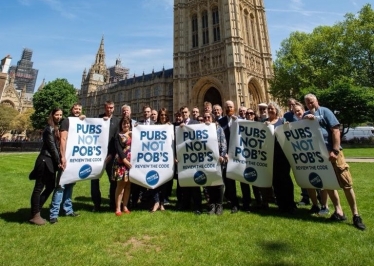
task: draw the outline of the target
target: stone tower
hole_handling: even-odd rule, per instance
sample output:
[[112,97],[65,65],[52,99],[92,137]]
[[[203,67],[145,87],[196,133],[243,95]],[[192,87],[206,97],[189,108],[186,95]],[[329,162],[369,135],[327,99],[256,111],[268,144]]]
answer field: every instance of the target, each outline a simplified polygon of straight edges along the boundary
[[202,108],[204,100],[222,105],[226,100],[232,100],[236,106],[243,105],[247,107],[254,107],[261,102],[268,102],[269,98],[268,90],[269,86],[268,81],[272,76],[272,60],[263,0],[174,0],[174,81],[173,106],[175,111],[185,105],[191,107],[195,105]]
[[82,80],[81,89],[83,94],[86,95],[97,90],[97,87],[108,83],[109,81],[109,72],[107,69],[105,62],[104,38],[105,37],[102,37],[100,45],[98,51],[96,55],[95,61],[87,73],[85,68],[82,76]]

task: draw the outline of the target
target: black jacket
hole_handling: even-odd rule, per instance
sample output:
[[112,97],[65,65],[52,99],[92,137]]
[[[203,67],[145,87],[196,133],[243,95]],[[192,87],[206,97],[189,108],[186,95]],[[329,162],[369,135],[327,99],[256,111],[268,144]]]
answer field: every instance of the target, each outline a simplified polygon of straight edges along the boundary
[[55,173],[58,169],[58,166],[61,162],[60,157],[59,146],[59,142],[55,139],[53,127],[47,126],[43,132],[43,143],[42,148],[36,160],[35,165],[33,170],[30,174],[30,179],[35,179],[39,176],[42,176],[45,170],[47,170],[51,173]]

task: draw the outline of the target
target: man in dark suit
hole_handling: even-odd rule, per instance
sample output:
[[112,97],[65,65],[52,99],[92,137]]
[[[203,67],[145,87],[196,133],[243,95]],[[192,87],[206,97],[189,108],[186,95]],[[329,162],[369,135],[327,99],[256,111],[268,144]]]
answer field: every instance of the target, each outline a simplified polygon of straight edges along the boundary
[[144,106],[143,109],[143,120],[140,120],[139,123],[141,125],[153,125],[155,123],[152,119],[151,121],[151,114],[152,110],[150,106]]
[[[104,105],[105,112],[99,115],[99,118],[103,118],[105,120],[110,120],[110,125],[108,143],[108,154],[106,162],[106,171],[110,184],[109,194],[110,202],[109,204],[111,209],[115,209],[115,194],[117,183],[116,181],[111,180],[113,162],[115,157],[115,135],[117,131],[118,133],[120,119],[113,116],[115,106],[113,101],[107,100]],[[97,212],[100,211],[101,205],[100,179],[91,180],[91,198],[94,204],[93,212]]]
[[[192,197],[193,205],[193,209],[195,214],[201,214],[201,211],[202,199],[200,187],[181,187],[182,193],[182,208],[185,209],[189,209],[191,199]],[[186,125],[199,124],[199,121],[191,119],[190,116],[190,112],[187,106],[184,106],[180,108],[180,113],[182,114],[182,118],[183,120],[180,125]]]
[[[218,120],[219,125],[221,126],[224,131],[225,136],[227,144],[227,152],[229,152],[230,129],[232,122],[237,119],[237,117],[233,115],[235,114],[235,110],[234,103],[231,101],[226,101],[225,104],[225,108],[226,116]],[[237,196],[236,191],[236,185],[235,180],[227,178],[226,173],[226,168],[222,173],[225,186],[225,196],[227,200],[231,202],[231,213],[235,213],[238,212],[238,205],[239,205]]]

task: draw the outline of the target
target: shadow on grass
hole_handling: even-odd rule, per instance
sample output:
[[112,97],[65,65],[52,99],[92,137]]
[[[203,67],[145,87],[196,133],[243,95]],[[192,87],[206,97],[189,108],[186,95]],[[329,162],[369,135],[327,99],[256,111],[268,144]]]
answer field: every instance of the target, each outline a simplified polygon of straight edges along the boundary
[[30,209],[28,208],[21,208],[14,212],[6,212],[0,213],[0,218],[7,222],[23,224],[24,223],[28,223],[28,220],[31,219],[30,214]]

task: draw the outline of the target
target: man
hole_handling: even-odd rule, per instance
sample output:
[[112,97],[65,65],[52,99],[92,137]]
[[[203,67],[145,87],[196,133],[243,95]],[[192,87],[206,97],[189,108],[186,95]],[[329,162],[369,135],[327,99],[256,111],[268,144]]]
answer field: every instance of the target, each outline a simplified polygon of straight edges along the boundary
[[[78,217],[80,214],[73,212],[72,200],[73,186],[76,184],[74,183],[56,187],[53,195],[51,204],[50,213],[50,223],[53,224],[59,221],[57,218],[59,214],[61,203],[63,206],[66,216],[74,217]],[[60,131],[60,145],[61,161],[62,169],[66,169],[67,162],[66,159],[66,148],[68,135],[69,125],[69,120],[70,119],[66,118],[62,120],[59,131]],[[83,114],[81,117],[82,108],[81,104],[75,103],[72,107],[70,117],[78,117],[83,120],[85,117]],[[61,177],[61,171],[59,171],[58,176]]]
[[264,119],[268,118],[267,111],[267,106],[269,106],[265,103],[261,103],[258,105],[259,113],[259,117],[260,121],[264,120]]
[[157,122],[158,114],[157,110],[153,109],[151,112],[151,122],[152,120],[155,124]]
[[[355,227],[361,230],[365,230],[366,226],[363,224],[362,219],[359,215],[354,191],[352,185],[353,184],[351,175],[348,166],[345,161],[345,158],[340,143],[340,124],[332,111],[325,107],[320,106],[315,95],[311,94],[308,94],[304,96],[305,103],[309,110],[304,114],[304,118],[311,119],[318,119],[320,127],[329,155],[329,159],[332,164],[338,181],[344,193],[352,212],[353,218],[353,223]],[[331,200],[334,205],[335,211],[329,219],[333,221],[343,221],[347,219],[343,212],[340,202],[339,196],[336,190],[327,190]],[[315,192],[309,194],[314,206],[317,206],[317,200]]]
[[245,106],[240,106],[239,109],[239,114],[238,119],[244,119],[244,120],[246,119],[246,115],[247,109]]
[[204,113],[208,112],[209,113],[211,114],[212,112],[212,103],[207,101],[205,101],[204,104]]
[[223,113],[222,108],[220,105],[216,104],[213,107],[213,113],[215,117],[215,121],[217,121],[223,117],[222,114]]
[[[229,153],[230,128],[232,124],[233,121],[237,119],[238,118],[234,116],[235,112],[234,103],[231,101],[226,101],[225,104],[225,110],[226,116],[218,120],[219,125],[221,126],[224,131],[227,145],[227,153]],[[227,199],[227,200],[231,202],[231,213],[237,213],[239,205],[238,200],[236,193],[236,185],[235,180],[227,178],[226,173],[226,168],[222,173],[223,178],[225,186],[225,195]]]
[[[131,186],[131,196],[132,208],[138,208],[138,204],[142,198],[144,203],[145,196],[144,192],[146,192],[146,188],[134,183],[132,183]],[[152,110],[150,106],[146,105],[147,106],[143,106],[143,119],[141,120],[137,123],[135,125],[139,124],[142,125],[153,125],[156,123],[155,122],[151,120],[151,114]]]
[[152,110],[151,107],[146,105],[146,106],[143,107],[143,119],[139,121],[139,124],[144,125],[153,125],[155,122],[151,120],[151,114]]
[[198,121],[198,117],[200,116],[199,109],[196,105],[194,108],[193,106],[192,113],[192,119]]
[[136,120],[132,119],[131,118],[131,108],[130,106],[125,104],[126,105],[124,105],[121,107],[122,117],[127,117],[131,119],[131,125],[134,126],[136,122]]
[[[109,100],[104,103],[104,113],[99,115],[99,118],[103,118],[105,120],[110,120],[109,136],[108,141],[108,154],[106,160],[106,171],[110,185],[109,192],[110,203],[109,204],[111,210],[115,210],[115,194],[117,182],[113,180],[111,180],[112,170],[113,163],[116,152],[115,151],[115,134],[119,129],[119,125],[120,119],[113,116],[114,110],[114,102]],[[94,204],[93,212],[99,212],[101,208],[101,198],[100,183],[100,179],[91,180],[91,198]]]
[[[202,197],[200,187],[181,187],[182,201],[182,208],[184,209],[188,209],[190,205],[190,201],[192,197],[194,213],[198,215],[201,214]],[[190,118],[190,112],[187,106],[184,106],[180,108],[180,112],[182,115],[183,122],[182,120],[181,126],[186,125],[198,124],[200,123],[196,120]]]

